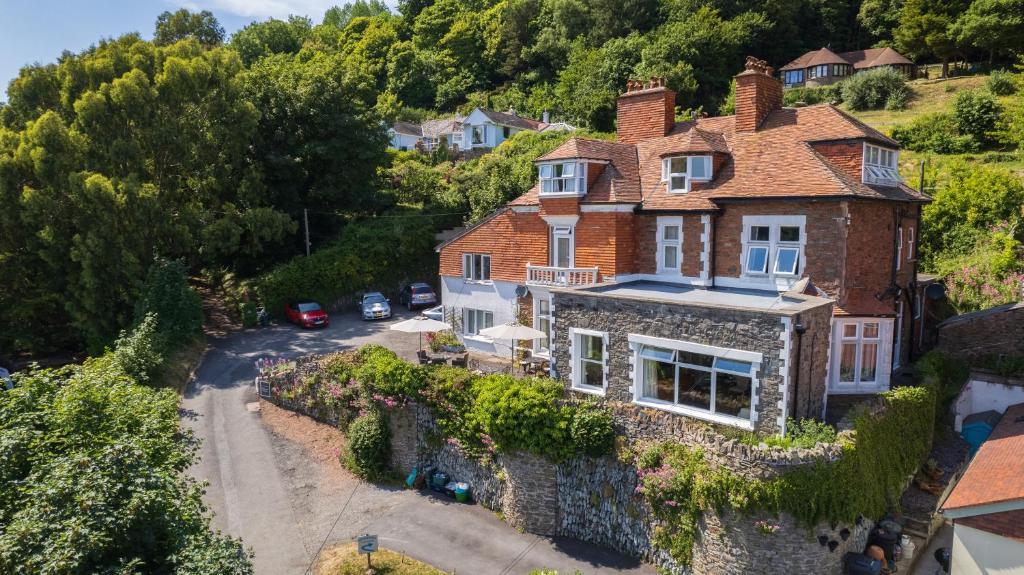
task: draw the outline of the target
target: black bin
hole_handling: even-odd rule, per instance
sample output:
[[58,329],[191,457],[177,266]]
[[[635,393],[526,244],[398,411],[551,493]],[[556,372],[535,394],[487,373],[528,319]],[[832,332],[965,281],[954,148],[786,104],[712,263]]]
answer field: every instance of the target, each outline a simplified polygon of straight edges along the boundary
[[849,552],[844,555],[843,562],[844,569],[843,571],[844,575],[878,575],[881,573],[882,565],[880,561],[869,557],[863,554]]
[[896,546],[899,542],[900,538],[899,534],[880,527],[877,527],[871,531],[868,541],[868,546],[874,545],[880,547],[883,551],[887,561],[894,561],[895,551]]

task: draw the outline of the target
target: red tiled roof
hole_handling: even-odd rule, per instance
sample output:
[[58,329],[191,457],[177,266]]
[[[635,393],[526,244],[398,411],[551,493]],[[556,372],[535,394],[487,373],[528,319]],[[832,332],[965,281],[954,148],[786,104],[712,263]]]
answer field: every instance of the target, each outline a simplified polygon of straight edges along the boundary
[[955,525],[963,525],[1005,537],[1024,541],[1024,509],[1001,512],[954,519]]
[[802,69],[821,64],[843,63],[852,65],[855,70],[859,70],[886,65],[912,65],[913,62],[891,48],[885,47],[835,53],[825,48],[805,53],[779,69],[782,71]]
[[959,509],[997,503],[1024,499],[1024,426],[1024,403],[1009,406],[990,436],[981,446],[963,475],[942,507],[945,510]]
[[[829,104],[797,108],[785,108],[769,113],[757,131],[735,131],[735,116],[707,118],[675,124],[667,136],[643,140],[634,145],[574,137],[537,161],[577,158],[610,162],[580,202],[642,202],[644,210],[707,211],[719,209],[718,202],[767,198],[855,198],[920,202],[928,202],[928,197],[903,184],[891,187],[865,184],[833,164],[814,149],[810,143],[861,139],[898,148],[897,142]],[[662,157],[688,153],[715,154],[716,158],[712,180],[687,193],[669,193],[661,179]],[[539,193],[536,187],[514,201],[511,205],[537,205]]]

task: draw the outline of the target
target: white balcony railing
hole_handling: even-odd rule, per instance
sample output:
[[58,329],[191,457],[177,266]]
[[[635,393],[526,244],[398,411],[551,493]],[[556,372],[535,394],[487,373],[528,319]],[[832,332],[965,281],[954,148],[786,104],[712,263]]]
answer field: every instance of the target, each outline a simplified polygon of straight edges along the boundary
[[530,285],[553,286],[565,286],[570,287],[592,285],[598,283],[598,268],[567,268],[547,266],[536,266],[528,264],[526,284]]

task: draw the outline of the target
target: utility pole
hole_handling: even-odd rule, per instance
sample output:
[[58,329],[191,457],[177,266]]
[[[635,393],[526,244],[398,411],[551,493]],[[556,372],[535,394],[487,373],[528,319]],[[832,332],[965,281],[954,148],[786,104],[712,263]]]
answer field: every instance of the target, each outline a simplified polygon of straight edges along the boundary
[[921,159],[920,163],[919,186],[918,190],[922,193],[924,193],[925,175],[925,160]]
[[305,240],[305,245],[306,257],[310,256],[309,226],[308,217],[308,211],[305,207],[303,211],[304,218]]

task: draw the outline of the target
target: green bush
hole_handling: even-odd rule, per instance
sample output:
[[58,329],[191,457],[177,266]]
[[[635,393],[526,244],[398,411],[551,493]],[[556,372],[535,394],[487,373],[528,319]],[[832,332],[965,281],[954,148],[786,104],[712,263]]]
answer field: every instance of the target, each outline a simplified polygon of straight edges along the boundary
[[954,117],[959,133],[972,136],[978,143],[984,146],[991,144],[1000,119],[1001,109],[991,94],[978,91],[966,91],[958,94],[953,103]]
[[537,378],[516,378],[505,375],[489,375],[474,382],[473,390],[476,395],[474,418],[499,449],[507,451],[521,450],[558,459],[571,455],[571,445],[569,411],[558,404],[564,392],[561,383]]
[[903,74],[890,67],[881,67],[857,73],[840,83],[841,87],[843,100],[852,110],[860,110],[881,109],[889,103],[891,98],[901,99],[904,106],[906,102],[906,96],[893,96],[894,93],[907,92],[906,83]]
[[1016,86],[1012,74],[1003,70],[993,70],[986,81],[986,86],[990,93],[999,96],[1004,96],[1013,94],[1016,90]]
[[362,363],[356,371],[356,376],[359,381],[369,386],[372,392],[391,398],[417,397],[425,381],[424,373],[422,369],[400,358],[392,351],[380,345],[369,345],[361,348],[359,353]]
[[894,88],[889,94],[885,102],[885,110],[902,110],[906,108],[910,98],[910,93],[906,86],[901,86],[903,87]]
[[920,116],[909,123],[894,127],[891,134],[904,148],[916,151],[943,154],[957,154],[975,152],[980,149],[979,143],[970,135],[961,135],[958,130],[957,122],[951,114],[943,113],[934,113]]
[[156,345],[163,350],[170,350],[193,340],[202,333],[203,317],[202,303],[198,294],[189,286],[186,266],[180,261],[157,259],[150,268],[140,298],[136,304],[134,311],[135,325],[139,325],[150,314],[156,314],[157,323],[155,327]]
[[797,87],[784,90],[784,105],[788,106],[792,106],[798,102],[802,102],[808,105],[823,103],[842,103],[842,91],[841,84],[834,84],[829,86],[817,87]]
[[570,434],[575,452],[598,458],[612,451],[615,435],[610,411],[592,403],[584,403],[571,410],[570,427]]
[[366,479],[379,479],[386,476],[389,464],[390,450],[390,432],[383,414],[374,408],[357,417],[348,427],[346,439],[345,464],[355,474]]
[[790,419],[787,424],[786,436],[790,441],[790,446],[797,448],[812,448],[818,444],[829,443],[834,443],[837,439],[836,429],[827,423],[811,419],[802,419],[798,421]]
[[112,353],[113,363],[125,374],[139,383],[146,383],[154,373],[156,368],[163,363],[164,358],[161,353],[156,330],[158,319],[156,313],[148,313],[138,325],[129,332],[123,331],[116,342]]

